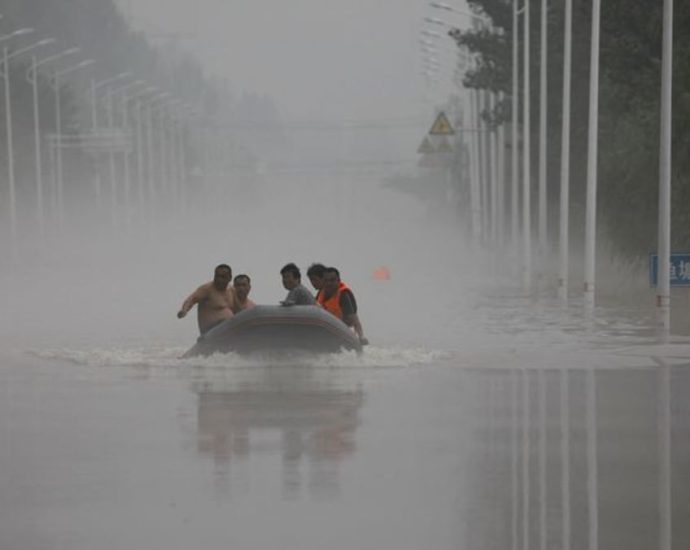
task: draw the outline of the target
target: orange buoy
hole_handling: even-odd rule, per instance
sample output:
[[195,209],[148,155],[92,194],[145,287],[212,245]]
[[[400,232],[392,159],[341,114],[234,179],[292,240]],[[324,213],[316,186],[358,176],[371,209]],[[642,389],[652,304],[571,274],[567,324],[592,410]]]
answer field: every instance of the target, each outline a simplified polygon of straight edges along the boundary
[[373,278],[376,280],[390,280],[391,276],[390,274],[390,270],[385,266],[381,266],[374,270],[373,274]]

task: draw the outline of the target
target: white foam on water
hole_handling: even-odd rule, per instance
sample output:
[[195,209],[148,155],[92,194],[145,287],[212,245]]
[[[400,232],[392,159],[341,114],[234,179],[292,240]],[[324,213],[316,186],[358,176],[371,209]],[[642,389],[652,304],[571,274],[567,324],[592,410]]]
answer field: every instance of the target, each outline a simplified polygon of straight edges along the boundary
[[234,353],[217,353],[204,357],[181,358],[187,348],[162,346],[149,348],[107,348],[79,349],[61,348],[29,351],[31,355],[47,361],[64,361],[91,367],[140,366],[163,368],[207,368],[238,369],[255,367],[288,366],[303,366],[313,368],[390,368],[415,366],[433,364],[449,356],[445,352],[420,348],[389,348],[369,346],[360,354],[354,351],[344,351],[330,354],[286,353],[275,354],[259,353],[248,355],[241,355]]

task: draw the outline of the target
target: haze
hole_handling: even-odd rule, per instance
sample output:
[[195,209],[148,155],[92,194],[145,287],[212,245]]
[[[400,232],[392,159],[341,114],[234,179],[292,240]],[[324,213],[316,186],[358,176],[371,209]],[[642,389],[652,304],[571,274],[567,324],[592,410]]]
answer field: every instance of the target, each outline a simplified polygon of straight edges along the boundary
[[[479,14],[472,36],[465,1],[375,0],[4,0],[0,12],[0,97],[0,253],[0,550],[106,550],[215,548],[309,550],[441,550],[563,548],[622,550],[690,548],[690,493],[686,468],[690,461],[690,317],[686,289],[673,288],[672,331],[663,332],[647,267],[656,229],[658,76],[661,10],[626,0],[606,0],[599,158],[599,228],[596,234],[596,303],[584,257],[588,199],[588,112],[590,1],[576,2],[573,78],[571,188],[560,195],[563,51],[564,2],[549,2],[548,125],[538,125],[540,110],[517,117],[539,103],[539,87],[513,95],[511,4],[498,0],[472,0],[493,13],[493,21]],[[337,267],[355,295],[367,343],[326,312],[294,306],[301,315],[321,315],[356,348],[318,355],[313,349],[182,357],[199,338],[195,310],[178,320],[181,302],[223,263],[252,278],[251,300],[275,307],[285,296],[279,269],[290,261],[305,271],[313,261]],[[220,336],[253,315],[239,312],[204,341]],[[683,255],[675,275],[690,284],[690,256]],[[539,36],[538,2],[533,1],[532,36]],[[681,162],[674,191],[690,181]],[[285,308],[257,308],[285,322]],[[531,59],[533,85],[541,78],[536,56]],[[686,209],[678,198],[673,215]]]
[[423,99],[425,90],[420,76],[417,38],[426,6],[421,2],[411,2],[354,0],[346,2],[321,2],[314,0],[300,0],[295,2],[235,0],[203,0],[196,2],[138,0],[120,2],[126,13],[130,14],[133,26],[149,32],[155,41],[164,44],[177,41],[180,46],[196,53],[209,73],[227,78],[235,94],[249,91],[271,95],[287,117],[300,119],[355,120],[418,116],[428,114]]

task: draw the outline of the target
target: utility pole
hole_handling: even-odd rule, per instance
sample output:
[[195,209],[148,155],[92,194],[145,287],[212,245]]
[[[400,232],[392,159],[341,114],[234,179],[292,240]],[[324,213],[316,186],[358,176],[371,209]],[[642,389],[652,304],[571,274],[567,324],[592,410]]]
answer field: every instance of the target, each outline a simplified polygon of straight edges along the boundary
[[590,73],[589,110],[586,204],[585,249],[585,272],[584,291],[585,305],[589,313],[592,313],[595,303],[596,208],[597,180],[598,135],[598,109],[600,23],[601,0],[592,0],[592,19]]
[[571,113],[571,75],[572,53],[572,0],[565,0],[564,58],[563,67],[562,131],[561,148],[560,206],[559,260],[559,270],[558,291],[559,297],[565,305],[568,300],[569,254],[569,194],[570,172],[570,135]]

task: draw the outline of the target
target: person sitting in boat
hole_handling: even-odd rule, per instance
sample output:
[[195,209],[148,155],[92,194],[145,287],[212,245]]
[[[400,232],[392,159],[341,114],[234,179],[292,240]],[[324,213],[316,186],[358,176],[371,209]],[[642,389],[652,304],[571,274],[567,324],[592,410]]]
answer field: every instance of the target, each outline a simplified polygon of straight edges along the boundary
[[199,330],[202,335],[218,324],[232,317],[237,309],[237,305],[234,288],[228,286],[232,279],[232,270],[228,264],[220,264],[215,268],[213,280],[200,286],[185,300],[177,314],[177,318],[183,318],[194,305],[198,305],[197,310],[197,315]]
[[323,287],[318,296],[317,304],[340,319],[347,325],[353,328],[363,345],[368,344],[368,340],[364,337],[363,329],[357,313],[357,304],[354,295],[349,287],[340,280],[340,274],[338,269],[333,267],[327,267],[324,272],[323,281]]
[[323,286],[323,278],[326,266],[320,263],[314,263],[307,269],[307,275],[312,285],[316,291],[315,299],[318,300],[319,295]]
[[235,293],[236,303],[239,311],[252,308],[256,305],[252,300],[247,297],[251,289],[251,281],[249,276],[245,274],[240,274],[235,276],[233,282],[233,286]]
[[299,305],[314,305],[315,301],[310,291],[301,284],[301,274],[299,268],[293,263],[288,263],[280,271],[284,288],[289,291],[286,297],[280,304],[286,306]]

